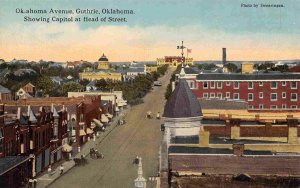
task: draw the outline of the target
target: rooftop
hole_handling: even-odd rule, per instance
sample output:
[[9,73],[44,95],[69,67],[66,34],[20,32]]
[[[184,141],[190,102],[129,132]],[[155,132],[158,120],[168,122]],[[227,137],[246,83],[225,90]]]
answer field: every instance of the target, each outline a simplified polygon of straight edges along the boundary
[[172,118],[182,118],[195,117],[203,116],[200,104],[195,96],[192,92],[187,83],[185,79],[180,79],[179,82],[167,102],[164,109],[163,117]]
[[31,158],[28,156],[6,156],[8,157],[1,158],[0,161],[0,176],[4,174],[15,167],[25,162]]
[[197,76],[197,80],[259,80],[257,81],[264,80],[277,80],[300,79],[300,74],[294,73],[258,73],[250,74],[232,73],[209,73],[205,74],[198,74]]

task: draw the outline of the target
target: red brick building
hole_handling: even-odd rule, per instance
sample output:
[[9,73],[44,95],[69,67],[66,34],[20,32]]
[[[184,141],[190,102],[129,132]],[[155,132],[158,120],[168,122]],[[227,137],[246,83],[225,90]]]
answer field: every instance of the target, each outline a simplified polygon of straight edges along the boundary
[[[231,100],[242,100],[248,102],[248,110],[280,110],[287,111],[285,110],[295,111],[300,109],[300,99],[299,101],[300,93],[300,74],[292,73],[254,73],[250,74],[234,73],[205,73],[196,75],[194,73],[192,76],[189,74],[183,75],[187,80],[190,87],[197,98],[225,98]],[[186,67],[184,72],[188,72]]]

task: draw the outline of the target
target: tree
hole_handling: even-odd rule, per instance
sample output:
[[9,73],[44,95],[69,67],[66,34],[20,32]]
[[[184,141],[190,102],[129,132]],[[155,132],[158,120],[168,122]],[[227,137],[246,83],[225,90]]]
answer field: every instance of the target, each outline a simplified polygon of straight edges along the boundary
[[203,64],[199,64],[198,67],[199,69],[204,70],[211,70],[217,67],[215,64],[211,63],[205,63]]
[[60,91],[61,95],[66,96],[67,96],[68,92],[75,92],[83,90],[83,86],[76,82],[70,81],[72,82],[68,82],[63,85],[60,89]]
[[37,86],[38,90],[42,90],[42,91],[44,95],[49,94],[51,94],[49,93],[53,90],[54,86],[54,85],[51,79],[47,76],[43,75],[44,76],[39,77],[36,82],[36,88]]
[[224,67],[226,67],[227,68],[229,72],[236,72],[238,68],[235,64],[231,63],[227,63]]
[[102,91],[106,91],[107,89],[107,85],[108,85],[105,79],[99,79],[101,80],[97,80],[95,84],[96,87]]

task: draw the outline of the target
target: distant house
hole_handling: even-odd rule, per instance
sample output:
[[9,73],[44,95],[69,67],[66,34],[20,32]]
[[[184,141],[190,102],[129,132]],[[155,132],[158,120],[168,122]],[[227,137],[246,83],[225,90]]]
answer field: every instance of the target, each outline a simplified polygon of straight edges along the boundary
[[12,95],[10,90],[6,88],[1,85],[0,86],[0,100],[4,101],[8,100],[12,100]]
[[97,86],[96,88],[95,83],[96,83],[95,80],[91,81],[86,87],[86,91],[93,91],[97,90]]
[[66,61],[67,67],[67,68],[71,69],[75,69],[74,68],[81,65],[84,61],[82,59],[81,61],[67,62]]
[[14,72],[15,77],[16,76],[22,76],[26,74],[32,75],[37,74],[35,70],[31,69],[20,69]]
[[57,76],[52,76],[54,77],[50,77],[50,78],[54,84],[61,85],[63,81],[63,79],[61,77]]
[[21,88],[16,92],[16,96],[20,99],[25,99],[34,98],[22,88]]
[[35,86],[31,83],[30,82],[28,83],[22,87],[16,92],[16,96],[20,99],[24,99],[33,98],[34,95],[35,97],[36,91],[36,90]]

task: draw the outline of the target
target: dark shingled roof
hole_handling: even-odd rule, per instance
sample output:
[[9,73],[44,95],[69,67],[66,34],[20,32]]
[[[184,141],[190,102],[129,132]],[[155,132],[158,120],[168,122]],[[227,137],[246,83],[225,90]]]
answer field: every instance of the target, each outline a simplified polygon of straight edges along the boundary
[[103,54],[99,59],[98,61],[108,61],[107,57]]
[[296,79],[300,79],[300,74],[290,73],[261,73],[247,74],[235,73],[237,74],[221,73],[209,73],[207,74],[201,74],[197,75],[197,80],[259,80],[279,80]]
[[[201,71],[196,67],[185,67],[184,70],[186,74],[199,74]],[[179,74],[181,70],[181,67],[180,69],[176,69],[175,72],[175,74]]]
[[179,118],[194,117],[203,116],[202,111],[199,103],[197,99],[190,89],[185,79],[179,79],[179,82],[176,87],[172,94],[165,105],[163,117],[172,118]]
[[22,156],[6,156],[8,157],[1,158],[0,161],[0,176],[4,174],[15,167],[25,162],[31,158],[27,156],[26,157]]

